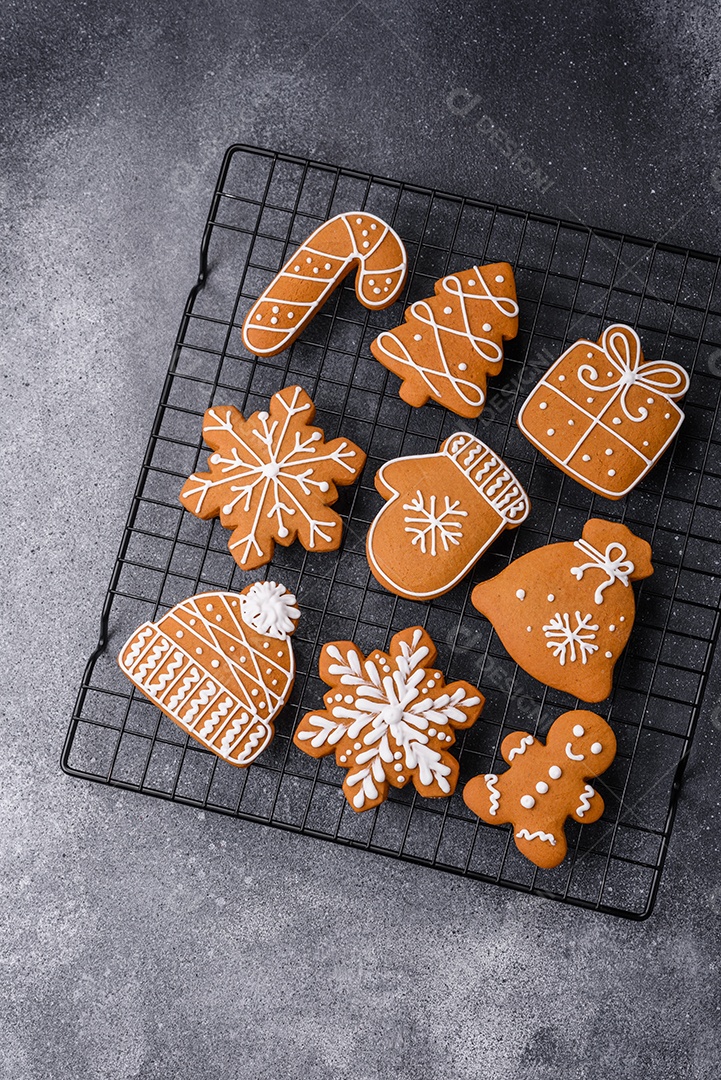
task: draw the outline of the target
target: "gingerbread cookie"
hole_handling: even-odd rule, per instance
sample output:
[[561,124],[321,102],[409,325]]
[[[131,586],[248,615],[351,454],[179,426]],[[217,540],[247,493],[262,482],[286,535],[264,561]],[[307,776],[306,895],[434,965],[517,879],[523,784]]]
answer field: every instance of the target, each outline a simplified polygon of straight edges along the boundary
[[412,406],[421,406],[431,399],[463,417],[476,419],[480,414],[486,401],[486,377],[500,373],[503,361],[503,342],[515,337],[518,331],[518,308],[512,267],[507,263],[498,263],[453,273],[435,282],[435,296],[413,303],[405,312],[403,325],[381,333],[370,345],[372,353],[382,364],[401,378],[400,396]]
[[330,294],[354,267],[358,267],[355,287],[358,300],[369,309],[383,309],[392,304],[401,292],[406,279],[407,261],[405,248],[399,236],[381,219],[364,211],[339,214],[321,225],[295,252],[252,307],[244,322],[242,334],[245,347],[258,356],[275,355],[289,346],[313,318]]
[[444,441],[438,453],[398,458],[383,465],[375,477],[376,488],[388,501],[375,518],[367,535],[367,557],[374,576],[386,588],[398,595],[417,600],[426,600],[445,593],[457,584],[504,529],[516,527],[528,516],[530,505],[527,495],[514,475],[494,452],[480,440],[464,432],[457,432]]
[[614,667],[628,639],[634,622],[635,604],[632,582],[652,575],[651,546],[622,524],[592,518],[585,524],[580,541],[549,544],[516,559],[497,576],[476,586],[472,594],[473,605],[490,620],[506,649],[524,670],[545,684],[590,702],[599,702],[610,694]]
[[353,484],[362,470],[367,455],[351,441],[340,438],[325,443],[322,429],[311,426],[316,408],[307,393],[299,386],[287,387],[272,396],[268,411],[255,412],[246,420],[233,406],[214,406],[205,413],[202,437],[215,452],[208,457],[210,472],[193,474],[181,489],[180,500],[187,509],[204,520],[219,516],[223,526],[233,530],[228,546],[237,564],[246,571],[267,563],[272,558],[275,541],[287,547],[297,538],[308,551],[330,551],[339,548],[342,532],[342,519],[327,507],[338,499],[337,486]]
[[273,721],[287,701],[293,685],[296,665],[290,640],[300,614],[295,597],[281,585],[268,581],[250,585],[239,594],[216,592],[202,593],[181,602],[155,623],[147,621],[127,640],[118,657],[119,666],[132,682],[180,728],[207,749],[233,764],[244,768],[257,758],[274,737]]
[[519,851],[534,864],[543,868],[553,868],[562,862],[567,852],[564,824],[569,816],[583,824],[595,822],[603,815],[604,799],[587,781],[602,774],[611,764],[616,754],[616,741],[613,731],[603,718],[590,711],[579,710],[563,713],[551,726],[545,743],[524,732],[513,732],[502,741],[501,754],[510,767],[500,776],[492,773],[476,776],[463,789],[464,803],[487,824],[512,824],[515,843]]
[[366,659],[354,643],[345,640],[324,645],[319,662],[320,677],[332,688],[324,695],[325,709],[307,712],[293,735],[296,746],[317,759],[335,752],[337,764],[348,770],[342,788],[351,807],[358,812],[378,805],[386,799],[390,785],[399,789],[412,781],[417,792],[426,797],[443,797],[454,793],[459,770],[458,762],[448,751],[455,741],[455,730],[470,727],[480,714],[485,698],[468,682],[459,681],[446,685],[442,672],[432,667],[438,650],[424,628],[413,627],[394,635],[388,653],[373,649]]
[[639,338],[634,329],[621,324],[608,327],[597,342],[578,340],[549,369],[524,402],[516,422],[524,434],[554,464],[589,489],[610,499],[619,499],[630,492],[663,455],[685,418],[675,399],[685,396],[690,381],[684,369],[672,362],[644,361]]

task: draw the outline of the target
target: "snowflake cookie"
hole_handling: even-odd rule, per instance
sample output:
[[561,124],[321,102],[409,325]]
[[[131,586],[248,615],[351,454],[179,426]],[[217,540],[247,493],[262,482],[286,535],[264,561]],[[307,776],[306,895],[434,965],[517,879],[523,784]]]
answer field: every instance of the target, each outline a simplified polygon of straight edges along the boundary
[[480,440],[464,432],[457,432],[445,440],[438,453],[397,458],[384,464],[375,476],[376,489],[388,500],[372,523],[367,536],[366,550],[370,567],[377,580],[390,591],[409,599],[426,600],[447,592],[459,582],[504,529],[517,527],[527,517],[530,507],[528,497],[517,479],[499,456]]
[[350,440],[339,438],[326,443],[321,429],[311,426],[316,408],[307,393],[299,386],[290,386],[273,395],[267,411],[256,412],[247,419],[233,406],[213,406],[204,414],[203,439],[214,451],[208,458],[210,472],[193,474],[183,486],[179,497],[186,508],[203,520],[219,516],[223,526],[233,530],[228,546],[237,564],[244,570],[254,569],[272,560],[275,541],[287,547],[297,538],[308,551],[332,551],[341,544],[342,519],[327,507],[338,499],[337,486],[353,484],[362,470],[367,455]]
[[196,595],[178,604],[155,623],[148,622],[139,627],[123,646],[118,657],[119,666],[138,689],[188,735],[221,758],[243,768],[256,759],[274,737],[273,720],[285,704],[291,692],[296,668],[290,639],[300,614],[294,595],[273,580],[251,584],[241,594],[213,592]]
[[545,684],[593,703],[605,699],[611,691],[613,668],[628,640],[635,617],[635,602],[631,582],[653,574],[650,546],[622,524],[593,518],[587,522],[578,541],[551,544],[525,554],[492,579],[478,584],[471,595],[474,606],[491,621],[506,649],[522,668]]
[[576,710],[561,714],[551,726],[545,744],[526,732],[513,732],[504,739],[500,752],[510,768],[501,774],[490,773],[474,777],[463,789],[463,799],[470,809],[489,825],[512,823],[515,842],[520,852],[540,868],[552,868],[562,863],[568,849],[563,825],[569,816],[584,825],[597,821],[603,814],[604,802],[600,794],[587,781],[602,774],[613,762],[616,751],[616,741],[613,731],[603,718],[590,711]]
[[455,730],[470,727],[479,716],[485,700],[479,691],[467,682],[459,681],[446,685],[443,674],[432,666],[438,651],[426,631],[417,626],[394,635],[388,654],[376,649],[365,658],[355,644],[345,640],[324,645],[319,664],[320,677],[332,688],[324,696],[325,709],[305,713],[294,735],[295,745],[316,759],[335,752],[337,764],[348,770],[342,788],[351,807],[358,812],[379,805],[387,797],[389,785],[400,788],[412,781],[418,793],[427,797],[445,797],[454,793],[459,771],[458,761],[448,751],[455,741]]

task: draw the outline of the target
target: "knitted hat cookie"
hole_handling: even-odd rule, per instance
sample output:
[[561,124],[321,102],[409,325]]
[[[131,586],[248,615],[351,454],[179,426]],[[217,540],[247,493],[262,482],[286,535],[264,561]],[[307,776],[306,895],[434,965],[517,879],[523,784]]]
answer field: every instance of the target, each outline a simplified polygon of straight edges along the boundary
[[546,545],[520,557],[495,577],[476,586],[472,594],[473,605],[490,620],[506,649],[521,667],[539,681],[589,702],[601,702],[611,692],[613,669],[630,635],[636,611],[632,582],[652,575],[651,546],[620,523],[591,518],[583,528],[581,540]]
[[118,657],[119,666],[132,682],[180,728],[207,749],[236,766],[247,766],[267,747],[274,735],[273,721],[288,699],[294,682],[295,662],[290,640],[300,614],[295,597],[281,585],[268,581],[250,585],[239,594],[216,592],[199,594],[179,603],[156,623],[146,622],[127,640]]
[[367,456],[358,446],[343,437],[326,442],[322,430],[312,426],[316,406],[300,386],[290,386],[273,395],[267,411],[256,412],[247,419],[233,406],[214,406],[205,413],[202,436],[214,452],[207,460],[211,471],[192,474],[181,490],[180,500],[190,512],[205,520],[219,516],[223,526],[233,530],[228,546],[240,569],[252,570],[270,561],[276,542],[288,547],[297,537],[308,551],[332,551],[340,546],[343,520],[327,507],[338,500],[337,486],[353,484],[362,470]]
[[486,444],[465,432],[457,432],[445,440],[438,453],[397,458],[383,465],[375,477],[376,489],[388,500],[371,525],[367,537],[367,556],[372,572],[381,585],[398,595],[417,600],[426,600],[445,593],[457,584],[504,529],[517,527],[528,515],[530,503],[521,485],[504,463]]
[[613,731],[603,718],[590,711],[577,710],[561,714],[551,726],[545,743],[524,732],[513,732],[504,739],[500,752],[510,768],[500,775],[491,773],[474,777],[463,789],[464,803],[487,824],[512,823],[515,843],[520,852],[538,867],[551,868],[561,864],[568,850],[564,824],[568,816],[585,825],[597,821],[603,814],[604,802],[600,794],[587,781],[602,774],[615,759],[616,741]]
[[496,263],[451,274],[435,282],[435,296],[413,303],[405,312],[403,325],[381,333],[370,345],[372,353],[382,364],[401,378],[400,396],[411,406],[421,406],[432,399],[460,416],[472,419],[479,416],[485,404],[487,376],[499,374],[503,363],[503,342],[515,337],[518,331],[518,308],[512,267],[507,263]]
[[324,695],[325,708],[305,713],[294,734],[295,745],[315,759],[335,753],[336,763],[347,771],[342,787],[349,804],[357,812],[375,807],[386,799],[390,786],[402,788],[412,781],[417,793],[433,799],[454,793],[459,771],[458,761],[448,751],[455,741],[455,730],[471,727],[481,712],[485,698],[473,685],[461,680],[447,685],[442,673],[433,667],[438,650],[423,627],[413,627],[394,635],[388,653],[374,649],[366,658],[353,642],[341,641],[324,645],[318,666],[321,679],[332,688]]
[[608,327],[597,342],[578,340],[552,365],[523,404],[517,422],[524,435],[554,464],[587,488],[610,499],[618,499],[629,493],[658,461],[676,434],[685,417],[677,402],[688,390],[689,378],[683,368],[672,362],[644,361],[639,337],[631,327],[620,324]]
[[252,307],[244,322],[242,334],[244,343],[251,352],[260,356],[275,355],[290,345],[308,324],[331,293],[354,267],[358,268],[355,286],[358,301],[369,309],[384,309],[396,300],[405,282],[407,266],[406,252],[400,237],[381,219],[364,211],[340,214],[321,225],[295,252]]

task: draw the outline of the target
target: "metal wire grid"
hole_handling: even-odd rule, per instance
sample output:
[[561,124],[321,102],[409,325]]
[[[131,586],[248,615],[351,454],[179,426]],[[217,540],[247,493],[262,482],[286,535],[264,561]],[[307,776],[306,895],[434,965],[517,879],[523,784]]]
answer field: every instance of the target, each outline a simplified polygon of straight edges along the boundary
[[[718,374],[721,370],[721,281],[716,258],[246,146],[232,146],[225,155],[204,233],[198,282],[189,295],[102,614],[100,639],[84,674],[61,762],[66,773],[299,832],[636,920],[652,911],[673,821],[676,801],[718,633],[721,555],[716,519],[721,505],[721,424],[718,413]],[[471,588],[526,551],[551,541],[577,538],[590,515],[622,520],[653,545],[655,574],[639,588],[636,626],[615,675],[613,696],[598,709],[612,723],[619,743],[618,759],[597,784],[607,805],[602,822],[583,828],[568,824],[569,856],[555,871],[540,871],[517,853],[509,830],[485,826],[468,811],[459,795],[470,776],[500,768],[499,745],[510,729],[545,734],[553,719],[576,701],[535,682],[510,660],[489,624],[469,605]],[[133,628],[191,594],[211,588],[238,589],[264,575],[295,589],[303,614],[293,641],[299,674],[271,747],[247,770],[239,770],[200,748],[134,689],[117,668],[114,655]],[[422,623],[436,641],[447,679],[467,678],[487,696],[482,718],[455,745],[462,769],[457,793],[449,799],[427,800],[406,787],[375,810],[357,815],[346,805],[334,759],[313,760],[292,745],[292,731],[299,716],[320,702],[324,687],[317,676],[317,656],[326,640],[353,639],[364,650],[387,645],[393,632]],[[369,461],[360,483],[342,493],[338,506],[346,523],[343,546],[331,555],[279,547],[265,573],[242,574],[227,551],[227,533],[216,523],[200,522],[182,509],[177,496],[184,479],[205,459],[200,420],[209,404],[235,404],[246,414],[265,405],[271,393],[297,382],[312,395],[328,439],[342,432],[367,450]],[[518,407],[547,366],[578,336],[592,337],[616,319],[638,327],[647,357],[675,359],[692,373],[684,427],[673,448],[637,490],[617,504],[591,495],[538,455],[514,425]],[[366,530],[382,501],[373,488],[374,471],[389,457],[435,451],[442,439],[459,428],[476,432],[502,455],[528,489],[533,507],[528,523],[502,537],[459,587],[428,605],[407,601],[386,593],[369,574],[364,552]],[[522,326],[478,423],[463,421],[434,404],[413,410],[397,397],[398,381],[370,356],[368,344],[382,328],[400,323],[405,304],[432,293],[435,279],[457,269],[500,259],[514,264]],[[355,301],[351,281],[338,290],[295,345],[275,358],[255,359],[242,346],[240,327],[250,305],[298,244],[327,216],[362,207],[391,221],[407,245],[411,270],[404,297],[388,311],[370,314]]]

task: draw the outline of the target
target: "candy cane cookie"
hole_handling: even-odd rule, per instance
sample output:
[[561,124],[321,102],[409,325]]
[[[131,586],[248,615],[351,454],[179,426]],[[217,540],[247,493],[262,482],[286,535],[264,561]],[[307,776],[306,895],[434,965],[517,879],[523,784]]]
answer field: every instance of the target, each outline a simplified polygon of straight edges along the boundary
[[253,353],[260,356],[275,355],[289,346],[312,319],[330,294],[354,267],[358,268],[355,286],[357,298],[368,309],[382,309],[391,305],[397,298],[405,282],[407,267],[406,251],[400,237],[377,216],[361,211],[339,214],[323,224],[299,247],[252,307],[245,320],[242,332],[244,344]]

